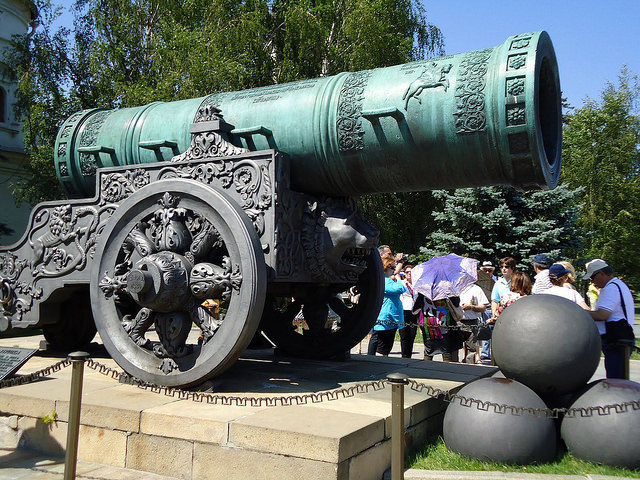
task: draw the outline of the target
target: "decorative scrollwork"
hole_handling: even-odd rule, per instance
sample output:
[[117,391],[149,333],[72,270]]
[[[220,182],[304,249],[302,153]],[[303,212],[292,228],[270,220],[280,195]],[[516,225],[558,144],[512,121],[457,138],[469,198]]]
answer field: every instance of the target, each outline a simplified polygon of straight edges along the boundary
[[242,281],[242,274],[241,276],[239,265],[232,267],[229,257],[223,257],[222,266],[209,263],[202,263],[195,265],[191,271],[190,278],[190,286],[192,294],[198,299],[219,298],[225,300],[229,298],[233,290],[239,291]]
[[153,242],[157,250],[167,250],[176,252],[185,250],[190,246],[192,239],[189,231],[184,222],[187,212],[184,208],[177,208],[179,198],[166,193],[159,201],[162,208],[155,211],[153,217],[149,223],[149,236]]
[[[108,110],[106,111],[100,111],[91,116],[87,122],[82,133],[79,144],[80,147],[94,146],[98,136],[99,132],[107,118],[111,115],[112,111]],[[80,155],[80,164],[81,172],[86,176],[90,176],[94,175],[97,167],[96,160],[93,155],[84,153]]]
[[[213,157],[219,157],[237,155],[250,151],[245,148],[233,145],[222,130],[211,130],[193,134],[190,147],[182,154],[174,156],[171,160],[173,162],[196,160]],[[199,109],[194,123],[207,122],[223,122],[222,116],[219,109],[213,105],[203,103]]]
[[220,160],[192,165],[188,164],[163,168],[159,174],[159,179],[172,178],[190,178],[209,185],[219,182],[224,189],[233,187],[240,197],[242,202],[241,206],[253,223],[258,235],[263,235],[265,228],[264,214],[270,207],[273,200],[272,182],[267,165],[260,166],[256,161],[247,159],[236,162],[229,160]]
[[126,276],[122,275],[115,275],[112,277],[105,273],[105,274],[99,283],[99,287],[106,297],[110,297],[114,295],[124,291],[127,287],[127,283]]
[[74,270],[81,270],[86,266],[88,258],[92,256],[98,234],[117,206],[113,204],[106,204],[99,207],[89,206],[74,206],[67,204],[44,209],[37,213],[29,231],[29,244],[32,250],[32,260],[30,264],[31,274],[33,281],[45,277],[58,277]]
[[489,59],[493,49],[486,49],[466,54],[459,67],[455,91],[456,107],[455,117],[456,133],[461,134],[473,133],[486,130],[485,94],[486,77]]
[[355,153],[364,148],[363,138],[364,132],[361,121],[362,104],[364,97],[364,91],[371,73],[370,71],[361,71],[348,75],[341,89],[338,102],[338,116],[336,124],[339,148],[342,153]]
[[119,202],[130,196],[134,192],[150,183],[150,177],[148,172],[143,169],[134,169],[116,173],[106,174],[101,177],[101,204],[112,203]]

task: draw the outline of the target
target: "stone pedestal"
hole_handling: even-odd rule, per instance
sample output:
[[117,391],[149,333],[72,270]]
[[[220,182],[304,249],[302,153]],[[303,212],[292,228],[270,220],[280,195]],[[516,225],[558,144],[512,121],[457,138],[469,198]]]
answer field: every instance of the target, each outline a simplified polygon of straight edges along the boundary
[[[188,479],[290,479],[311,478],[334,479],[380,479],[390,464],[391,389],[387,388],[333,401],[286,407],[224,406],[181,400],[122,383],[85,368],[79,451],[79,459]],[[249,351],[227,372],[212,383],[213,391],[221,394],[258,397],[315,393],[384,378],[390,372],[402,372],[415,379],[443,389],[456,389],[477,378],[493,374],[495,368],[407,359],[374,357],[354,354],[347,362],[313,361],[276,357],[269,351]],[[0,389],[0,447],[24,447],[55,455],[63,455],[66,436],[71,369],[67,368],[31,384]],[[440,433],[445,403],[407,388],[405,392],[405,423],[407,448],[420,447],[430,435]],[[41,356],[32,358],[18,373],[26,374],[52,364],[59,359]],[[0,345],[28,342],[23,339],[0,340]],[[111,359],[93,358],[112,367],[117,366]],[[45,423],[55,413],[59,420]]]

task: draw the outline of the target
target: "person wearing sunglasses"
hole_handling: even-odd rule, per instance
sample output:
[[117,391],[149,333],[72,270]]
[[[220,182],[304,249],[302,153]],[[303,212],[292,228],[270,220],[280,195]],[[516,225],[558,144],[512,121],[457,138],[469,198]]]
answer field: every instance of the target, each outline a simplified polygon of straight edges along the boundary
[[615,276],[613,268],[601,259],[594,259],[586,264],[586,273],[583,278],[591,281],[600,291],[595,310],[588,312],[596,323],[602,342],[602,347],[607,378],[623,378],[623,354],[625,345],[635,345],[635,338],[633,330],[635,316],[634,299],[629,287],[619,277]]

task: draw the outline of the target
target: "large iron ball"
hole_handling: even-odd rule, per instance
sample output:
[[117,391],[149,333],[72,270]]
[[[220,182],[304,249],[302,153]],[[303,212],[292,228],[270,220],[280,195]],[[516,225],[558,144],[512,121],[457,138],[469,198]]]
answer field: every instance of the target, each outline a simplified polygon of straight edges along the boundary
[[[454,399],[448,407],[444,416],[443,434],[446,447],[467,457],[487,461],[502,462],[512,464],[524,464],[548,462],[554,460],[556,452],[556,432],[553,419],[529,414],[515,415],[508,412],[498,414],[492,406],[487,409],[479,409],[476,403],[466,406],[458,399]],[[468,398],[530,408],[546,408],[542,399],[526,386],[513,380],[500,378],[486,378],[472,382],[461,389],[457,394]]]
[[570,452],[577,457],[585,460],[599,462],[610,465],[634,469],[640,468],[640,441],[638,436],[640,431],[640,403],[640,384],[632,381],[619,379],[606,379],[595,382],[572,403],[571,408],[587,408],[633,402],[623,411],[617,412],[613,406],[607,415],[605,411],[592,411],[592,415],[578,413],[572,416],[566,415],[562,421],[561,434]]
[[597,328],[591,317],[578,305],[564,298],[552,295],[538,294],[521,298],[505,309],[496,322],[492,337],[493,355],[496,363],[504,375],[526,385],[545,398],[574,392],[584,386],[594,374],[600,359],[601,343]]

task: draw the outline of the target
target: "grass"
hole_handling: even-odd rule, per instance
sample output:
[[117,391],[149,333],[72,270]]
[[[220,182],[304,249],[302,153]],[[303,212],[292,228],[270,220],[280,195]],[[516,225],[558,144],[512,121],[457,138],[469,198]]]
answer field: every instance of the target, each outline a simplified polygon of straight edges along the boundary
[[408,457],[406,464],[408,468],[431,470],[480,471],[496,471],[564,475],[601,475],[631,477],[636,478],[640,477],[640,470],[633,470],[603,465],[578,459],[564,450],[558,453],[556,460],[552,463],[522,466],[488,462],[467,458],[447,449],[441,436],[439,436],[426,445],[424,449]]

